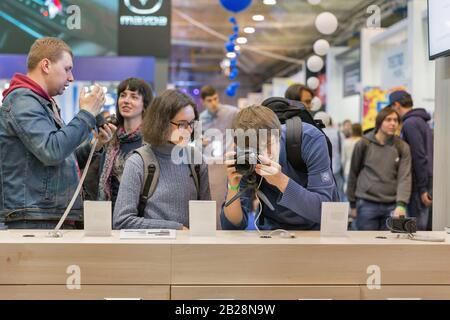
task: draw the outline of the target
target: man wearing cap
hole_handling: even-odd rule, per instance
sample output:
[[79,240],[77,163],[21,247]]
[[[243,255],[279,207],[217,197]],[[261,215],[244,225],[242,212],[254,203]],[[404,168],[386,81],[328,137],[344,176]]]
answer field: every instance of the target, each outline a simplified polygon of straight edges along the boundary
[[401,133],[401,138],[410,145],[412,160],[412,169],[413,183],[411,199],[408,208],[409,216],[417,218],[417,225],[419,230],[427,230],[429,218],[429,210],[432,204],[433,150],[433,136],[432,131],[428,123],[431,118],[424,108],[413,108],[413,101],[410,94],[405,91],[395,91],[390,96],[390,104],[402,116],[403,126]]

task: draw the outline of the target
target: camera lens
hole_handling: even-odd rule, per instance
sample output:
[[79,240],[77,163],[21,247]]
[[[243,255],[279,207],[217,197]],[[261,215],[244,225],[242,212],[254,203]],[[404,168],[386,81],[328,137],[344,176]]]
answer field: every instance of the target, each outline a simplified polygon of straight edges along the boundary
[[256,152],[250,149],[246,149],[248,150],[239,151],[237,152],[236,163],[235,167],[237,172],[242,175],[244,176],[248,176],[255,172],[255,168],[256,170],[256,165],[258,162],[258,158]]
[[115,114],[111,114],[113,115],[108,116],[106,119],[107,122],[116,126],[120,125],[119,124],[119,122]]

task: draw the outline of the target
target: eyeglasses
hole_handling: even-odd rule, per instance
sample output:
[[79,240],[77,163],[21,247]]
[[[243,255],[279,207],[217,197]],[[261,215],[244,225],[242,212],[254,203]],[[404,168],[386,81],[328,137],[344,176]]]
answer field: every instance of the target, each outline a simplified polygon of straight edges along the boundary
[[181,121],[177,123],[172,121],[170,123],[177,126],[179,128],[177,129],[182,129],[186,130],[190,127],[193,131],[195,126],[196,120],[194,120],[190,122],[185,121]]

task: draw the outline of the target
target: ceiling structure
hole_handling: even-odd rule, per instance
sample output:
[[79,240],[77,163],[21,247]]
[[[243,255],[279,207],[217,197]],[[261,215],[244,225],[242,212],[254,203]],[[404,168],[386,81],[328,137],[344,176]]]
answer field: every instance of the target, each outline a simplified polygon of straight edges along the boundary
[[[316,16],[324,11],[329,11],[336,15],[340,24],[352,19],[356,12],[365,11],[369,5],[378,2],[367,0],[322,0],[320,5],[310,5],[307,0],[278,0],[276,5],[265,5],[262,0],[253,0],[252,5],[246,10],[235,15],[240,27],[239,36],[245,36],[248,40],[247,44],[241,45],[241,54],[239,58],[240,77],[253,86],[257,86],[287,68],[298,70],[303,67],[298,63],[312,52],[312,46],[315,40],[322,38],[332,41],[334,36],[323,36],[316,30],[314,23]],[[232,25],[229,20],[233,13],[227,11],[220,5],[219,0],[172,0],[172,53],[170,67],[171,80],[182,86],[195,86],[205,81],[220,82],[220,79],[226,80],[225,76],[221,74],[220,62],[225,58],[225,41],[232,32]],[[261,22],[254,22],[251,17],[256,14],[265,15],[265,20]],[[255,27],[254,34],[246,34],[242,31],[244,27]],[[340,33],[339,28],[335,35]]]
[[[322,0],[319,5],[310,5],[307,0],[277,0],[277,5],[265,5],[262,0],[253,0],[251,6],[244,11],[235,15],[240,27],[239,35],[248,38],[247,44],[241,45],[241,54],[239,58],[239,81],[247,86],[248,90],[259,90],[262,84],[275,76],[288,76],[302,69],[301,61],[311,55],[313,43],[322,38],[334,43],[338,41],[343,42],[342,35],[347,38],[351,37],[354,30],[359,30],[368,17],[367,8],[373,4],[379,5],[383,13],[382,18],[386,20],[386,9],[405,7],[407,0]],[[220,66],[226,54],[225,43],[232,31],[232,25],[228,20],[233,14],[222,7],[218,0],[172,0],[172,51],[170,65],[170,80],[176,85],[182,87],[198,87],[208,82],[222,89],[229,83]],[[331,36],[321,35],[317,30],[314,23],[316,16],[325,11],[333,12],[339,20],[339,29]],[[264,15],[265,20],[261,22],[254,22],[251,17],[256,14]],[[245,34],[242,29],[246,27],[255,27],[254,34]]]

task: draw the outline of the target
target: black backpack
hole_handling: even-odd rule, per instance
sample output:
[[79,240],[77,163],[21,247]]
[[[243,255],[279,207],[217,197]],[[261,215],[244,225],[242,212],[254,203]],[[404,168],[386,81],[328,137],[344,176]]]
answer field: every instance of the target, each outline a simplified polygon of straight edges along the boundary
[[325,137],[327,144],[330,161],[330,166],[332,166],[332,146],[330,141],[323,131],[324,126],[321,120],[314,120],[311,114],[301,102],[279,97],[271,97],[262,102],[262,105],[271,109],[278,117],[281,123],[282,124],[286,124],[286,144],[287,158],[290,164],[297,170],[304,173],[308,173],[306,164],[302,157],[300,152],[302,143],[302,122],[304,122],[312,125],[322,132]]

